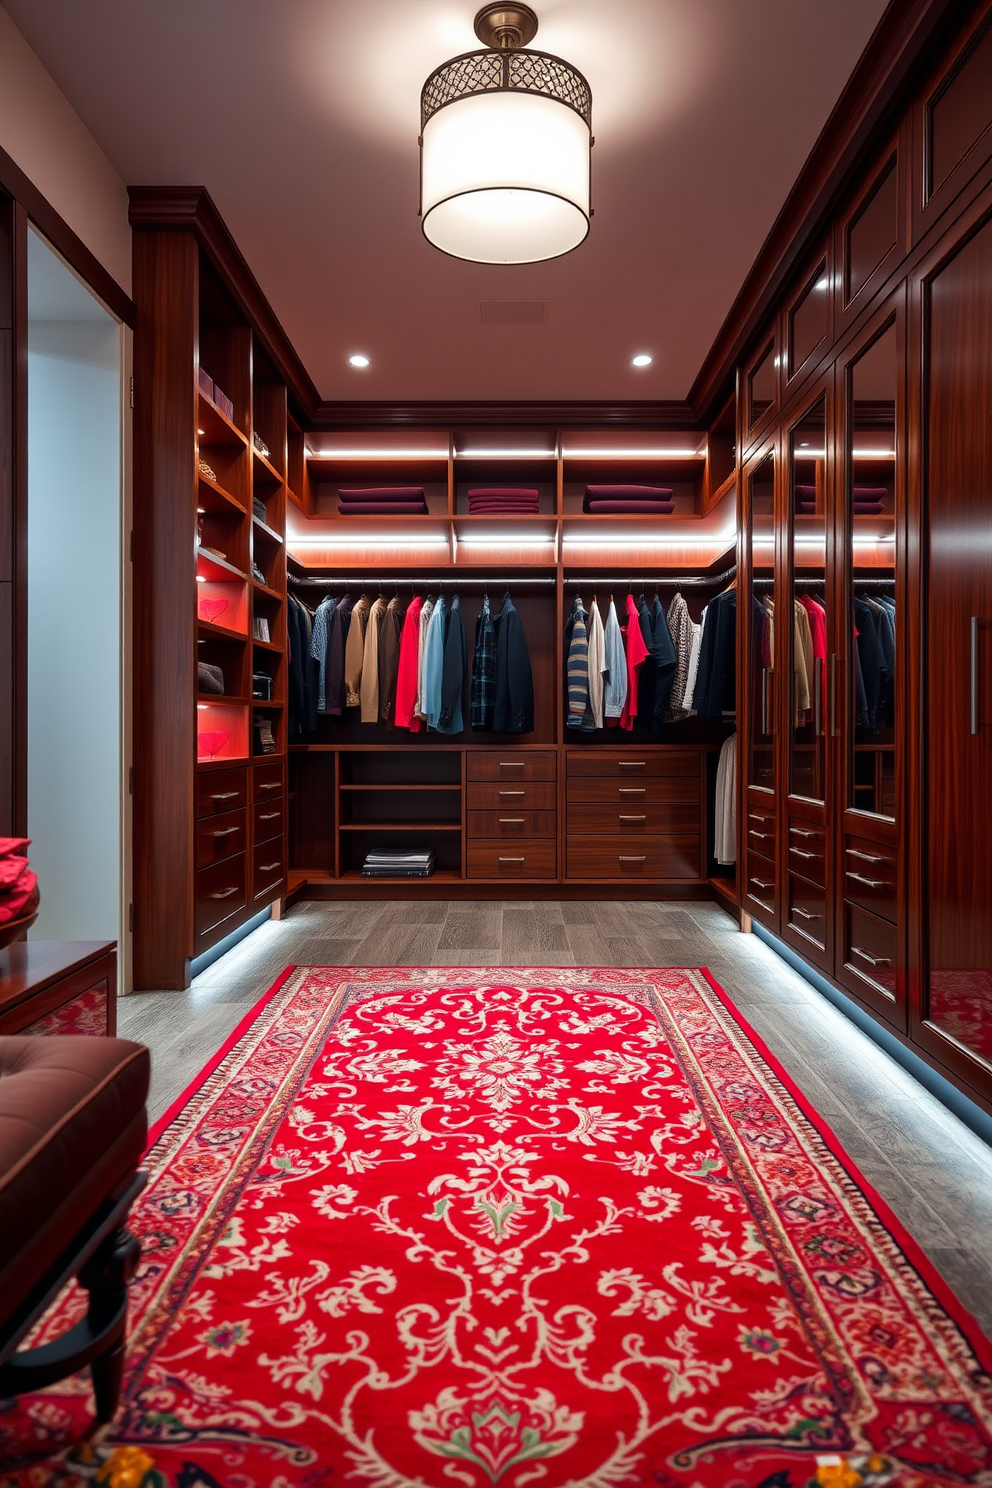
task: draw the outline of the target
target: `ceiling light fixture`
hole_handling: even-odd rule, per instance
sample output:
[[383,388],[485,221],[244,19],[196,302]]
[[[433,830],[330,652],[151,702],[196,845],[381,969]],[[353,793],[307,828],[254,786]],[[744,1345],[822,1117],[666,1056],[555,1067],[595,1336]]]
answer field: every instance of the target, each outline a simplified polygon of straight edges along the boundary
[[639,353],[634,355],[630,359],[631,365],[636,368],[645,368],[651,365],[654,359],[652,354],[644,353]]
[[591,91],[585,78],[571,64],[549,54],[524,49],[538,29],[537,16],[528,5],[498,1],[484,5],[475,17],[474,30],[486,49],[461,55],[440,66],[427,79],[421,95],[421,216],[424,235],[432,244],[453,257],[483,263],[530,263],[556,258],[576,248],[588,235],[590,214]]
[[371,364],[371,360],[367,355],[360,353],[356,353],[348,356],[347,360],[349,365],[353,368],[362,369],[368,368]]

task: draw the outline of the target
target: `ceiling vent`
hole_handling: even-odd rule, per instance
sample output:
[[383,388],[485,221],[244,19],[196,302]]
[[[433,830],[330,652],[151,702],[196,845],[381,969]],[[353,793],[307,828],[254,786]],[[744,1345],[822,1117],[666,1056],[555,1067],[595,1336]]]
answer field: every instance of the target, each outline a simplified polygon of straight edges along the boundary
[[540,325],[548,323],[549,301],[545,299],[537,300],[483,300],[479,302],[482,323],[493,325]]

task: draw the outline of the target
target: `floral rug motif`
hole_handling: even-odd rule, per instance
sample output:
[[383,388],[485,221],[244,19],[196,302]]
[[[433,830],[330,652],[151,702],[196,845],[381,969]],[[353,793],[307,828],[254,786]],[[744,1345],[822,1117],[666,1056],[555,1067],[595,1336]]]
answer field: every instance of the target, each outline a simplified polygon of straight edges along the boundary
[[[296,969],[280,980],[156,1133],[146,1161],[150,1180],[131,1220],[144,1251],[133,1293],[126,1390],[111,1440],[143,1449],[168,1488],[616,1488],[805,1488],[809,1483],[992,1486],[992,1349],[706,974],[689,970]],[[82,1482],[59,1455],[84,1426],[91,1399],[82,1375],[0,1413],[0,1456],[12,1485]],[[69,1293],[44,1328],[61,1330],[79,1299]]]

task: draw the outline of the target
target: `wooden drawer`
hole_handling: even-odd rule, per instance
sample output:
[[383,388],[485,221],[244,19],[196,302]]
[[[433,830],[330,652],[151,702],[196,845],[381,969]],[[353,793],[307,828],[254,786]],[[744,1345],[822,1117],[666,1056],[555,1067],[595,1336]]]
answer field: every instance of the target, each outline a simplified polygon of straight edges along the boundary
[[285,876],[285,860],[282,841],[277,839],[255,845],[252,856],[252,899],[256,899],[279,888]]
[[247,802],[247,783],[246,770],[241,768],[232,770],[199,772],[196,777],[196,816],[199,818],[245,806]]
[[253,807],[253,841],[257,843],[283,835],[285,823],[285,803],[283,798],[277,797],[271,801],[257,801]]
[[843,893],[845,898],[893,922],[896,917],[896,868],[894,851],[871,841],[848,838],[845,849]]
[[748,849],[747,856],[747,873],[746,892],[748,896],[771,911],[774,911],[775,903],[776,870],[774,862]]
[[263,764],[252,767],[252,802],[274,799],[284,794],[284,766],[280,763]]
[[489,811],[469,810],[467,832],[469,839],[534,838],[553,838],[556,834],[558,814],[554,811],[528,811],[509,807]]
[[698,772],[695,776],[655,777],[633,779],[601,777],[568,777],[566,787],[568,803],[609,803],[628,804],[639,810],[642,803],[699,803],[699,780]]
[[196,828],[196,865],[199,869],[246,850],[246,812],[243,808],[199,819]]
[[480,784],[468,784],[466,788],[468,810],[504,811],[507,807],[516,812],[520,810],[557,810],[557,787],[554,782],[520,783],[506,781],[506,783]]
[[547,781],[552,782],[556,780],[556,754],[553,750],[519,751],[507,750],[469,751],[467,755],[467,780],[472,781]]
[[603,747],[585,750],[571,750],[566,753],[568,779],[594,777],[621,780],[640,778],[693,777],[698,782],[700,766],[698,752],[677,751],[654,754],[632,750],[628,752]]
[[800,823],[789,827],[789,869],[823,888],[826,884],[826,846],[824,829],[805,823]]
[[776,856],[776,818],[756,810],[748,805],[746,820],[747,843],[750,851],[771,859]]
[[569,835],[663,835],[698,836],[700,820],[698,803],[651,803],[632,798],[620,803],[569,803],[567,810],[567,831]]
[[824,887],[813,883],[794,873],[789,873],[788,924],[792,929],[813,942],[822,950],[826,948],[826,896]]
[[467,876],[471,879],[556,879],[556,841],[525,839],[511,843],[469,841],[467,849]]
[[568,836],[567,841],[567,878],[572,879],[587,879],[609,881],[628,879],[698,880],[700,874],[699,837],[645,837],[632,842],[628,836],[598,837]]
[[242,909],[246,903],[246,855],[242,853],[196,872],[195,879],[194,924],[197,941]]
[[844,957],[845,969],[868,982],[891,999],[895,998],[896,982],[897,933],[895,925],[851,903],[845,903]]

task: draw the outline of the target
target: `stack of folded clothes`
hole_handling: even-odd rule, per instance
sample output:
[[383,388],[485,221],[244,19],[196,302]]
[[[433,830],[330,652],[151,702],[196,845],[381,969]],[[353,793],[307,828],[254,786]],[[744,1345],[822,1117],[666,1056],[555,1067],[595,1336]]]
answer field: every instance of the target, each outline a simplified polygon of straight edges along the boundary
[[362,876],[377,877],[428,877],[434,872],[435,856],[433,850],[397,850],[374,850],[367,853],[362,869]]
[[469,513],[473,515],[506,514],[537,514],[539,510],[539,493],[536,488],[471,488],[468,493]]
[[608,485],[587,485],[583,505],[583,512],[599,514],[671,514],[674,510],[674,493],[670,488],[625,484]]
[[[883,513],[886,487],[853,486],[852,495],[852,510],[855,515],[871,515]],[[798,514],[812,514],[817,511],[815,486],[798,484],[795,488],[795,509]]]
[[0,925],[24,918],[37,910],[40,898],[36,874],[30,870],[26,850],[30,845],[30,839],[10,838],[0,838]]
[[340,514],[357,516],[374,515],[427,515],[428,509],[424,488],[394,486],[348,489],[340,488],[338,494],[338,510]]

